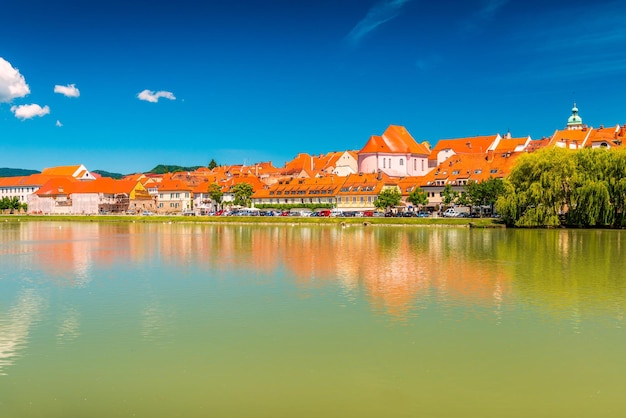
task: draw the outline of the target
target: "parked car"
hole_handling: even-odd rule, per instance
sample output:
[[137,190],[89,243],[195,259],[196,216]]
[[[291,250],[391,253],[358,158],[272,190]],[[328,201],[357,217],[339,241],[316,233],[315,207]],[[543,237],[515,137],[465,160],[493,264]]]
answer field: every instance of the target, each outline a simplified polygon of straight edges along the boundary
[[148,210],[142,212],[143,217],[144,216],[150,216],[154,215],[154,213],[150,211],[146,211]]
[[459,212],[458,212],[453,208],[448,208],[447,210],[443,212],[442,216],[445,217],[455,217],[457,216]]

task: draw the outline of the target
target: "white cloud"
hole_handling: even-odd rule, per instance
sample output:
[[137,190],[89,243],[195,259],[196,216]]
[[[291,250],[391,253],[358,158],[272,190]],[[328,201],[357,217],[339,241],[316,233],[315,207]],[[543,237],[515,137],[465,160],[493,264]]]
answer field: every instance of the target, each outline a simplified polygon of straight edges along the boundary
[[9,103],[15,98],[23,97],[30,93],[30,87],[26,84],[24,76],[7,61],[0,56],[0,103],[3,102]]
[[50,109],[46,104],[43,108],[37,104],[31,104],[29,105],[12,106],[10,109],[14,114],[16,118],[24,120],[33,118],[37,116],[41,117],[45,115],[50,113]]
[[67,97],[79,97],[80,93],[79,89],[75,87],[75,84],[70,84],[66,86],[59,85],[55,85],[54,90],[55,93],[59,93],[64,95]]
[[403,6],[412,0],[382,0],[374,5],[368,12],[366,16],[351,30],[346,39],[353,45],[358,44],[363,37],[374,30],[379,26],[393,19],[399,15]]
[[176,98],[172,92],[164,91],[159,91],[155,92],[146,89],[141,92],[137,95],[138,99],[154,103],[158,102],[159,98],[163,97],[170,100],[176,100]]
[[60,127],[61,127],[64,125],[58,120],[57,119],[55,126]]

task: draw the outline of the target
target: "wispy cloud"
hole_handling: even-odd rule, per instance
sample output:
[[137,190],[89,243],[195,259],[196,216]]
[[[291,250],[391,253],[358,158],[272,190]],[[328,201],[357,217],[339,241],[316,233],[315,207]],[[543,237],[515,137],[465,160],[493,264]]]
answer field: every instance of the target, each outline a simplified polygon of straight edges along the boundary
[[75,84],[70,84],[66,86],[59,85],[55,85],[54,90],[55,93],[59,93],[64,95],[67,97],[73,97],[75,98],[80,96],[80,92],[78,88],[75,87]]
[[62,127],[63,125],[58,119],[55,124],[56,127]]
[[155,103],[162,97],[171,100],[176,100],[176,98],[172,92],[164,91],[159,91],[155,92],[146,89],[141,92],[137,95],[138,99],[141,100],[150,102]]
[[355,26],[345,38],[350,45],[355,46],[367,35],[383,24],[397,17],[401,12],[403,7],[412,0],[383,0],[373,5],[364,18],[360,21]]
[[50,109],[46,104],[43,108],[37,104],[31,104],[27,105],[12,106],[10,109],[14,114],[16,118],[24,120],[29,119],[36,117],[41,117],[50,113]]
[[13,99],[23,97],[29,94],[30,90],[28,84],[26,84],[24,76],[7,61],[0,56],[0,103],[3,102],[10,103]]
[[482,6],[477,13],[477,16],[483,19],[489,20],[493,18],[498,11],[507,4],[511,0],[482,0]]

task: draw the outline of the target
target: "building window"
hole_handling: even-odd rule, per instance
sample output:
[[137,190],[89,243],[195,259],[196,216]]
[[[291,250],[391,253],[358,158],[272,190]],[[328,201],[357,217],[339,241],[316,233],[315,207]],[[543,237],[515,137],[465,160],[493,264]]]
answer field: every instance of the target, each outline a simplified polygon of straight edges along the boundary
[[387,159],[383,158],[383,168],[386,168],[386,160]]
[[402,157],[399,161],[399,165],[402,166],[403,166],[403,161]]

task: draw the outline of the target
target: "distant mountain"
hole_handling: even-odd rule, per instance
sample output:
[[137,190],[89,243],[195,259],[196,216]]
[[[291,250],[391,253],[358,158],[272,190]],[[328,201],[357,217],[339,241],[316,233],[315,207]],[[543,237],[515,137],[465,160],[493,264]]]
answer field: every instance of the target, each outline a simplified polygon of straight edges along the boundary
[[107,177],[115,179],[120,179],[124,177],[124,175],[122,174],[116,173],[112,173],[102,170],[94,170],[91,172],[96,173],[103,177]]
[[40,171],[34,170],[23,169],[5,168],[0,168],[0,177],[10,177],[27,176],[32,174],[36,174],[40,173]]
[[203,166],[199,166],[185,167],[173,165],[158,165],[147,173],[154,174],[160,174],[180,172],[190,171],[194,171]]

